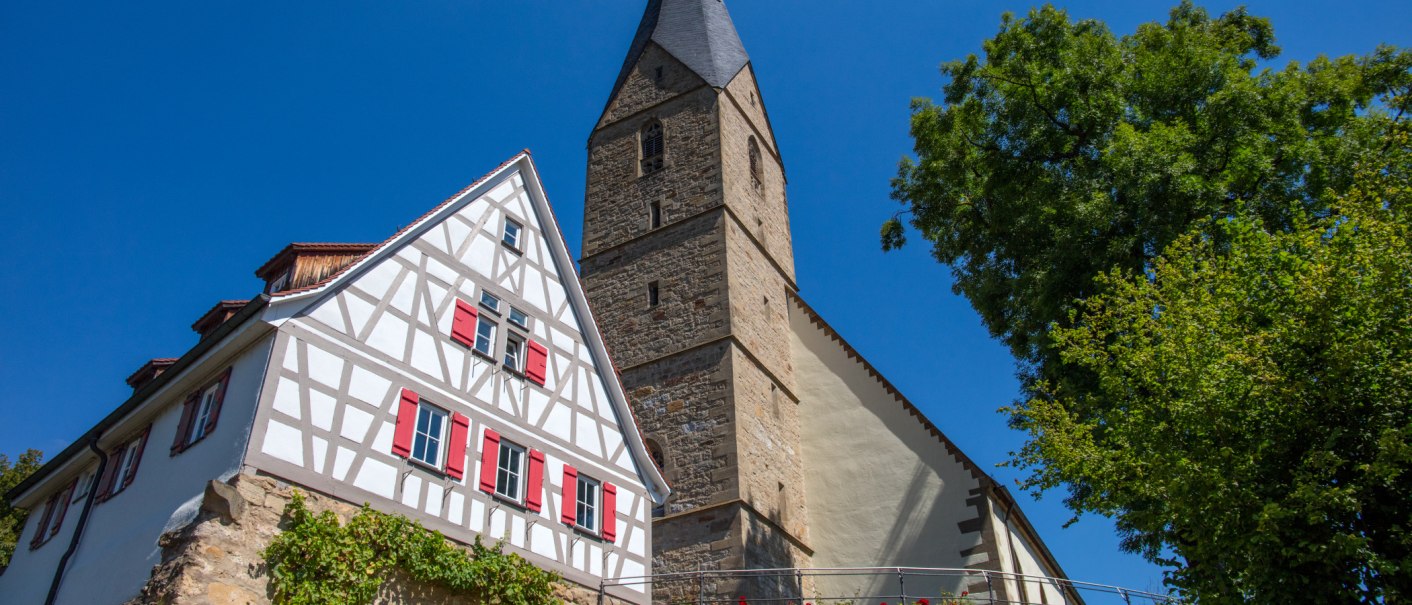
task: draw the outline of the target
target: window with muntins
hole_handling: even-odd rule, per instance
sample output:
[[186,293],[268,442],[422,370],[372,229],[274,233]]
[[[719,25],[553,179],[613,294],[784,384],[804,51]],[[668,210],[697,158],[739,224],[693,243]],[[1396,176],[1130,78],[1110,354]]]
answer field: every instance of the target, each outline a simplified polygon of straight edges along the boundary
[[493,357],[493,351],[495,344],[495,338],[496,324],[483,317],[479,317],[478,321],[474,346],[475,350],[485,355]]
[[663,168],[664,164],[664,134],[662,124],[654,120],[645,125],[640,133],[641,145],[641,171],[642,175],[653,173]]
[[483,290],[480,297],[480,304],[484,307],[493,312],[499,314],[501,302],[499,298]]
[[221,389],[221,382],[209,387],[201,394],[196,415],[190,429],[188,443],[198,441],[207,434],[207,427],[215,408],[215,404]]
[[596,533],[599,528],[598,518],[599,506],[600,485],[598,481],[580,475],[577,479],[576,525],[587,531]]
[[504,224],[502,241],[511,248],[516,250],[520,250],[520,241],[522,229],[522,225],[510,219],[506,218]]
[[424,403],[420,403],[415,431],[411,458],[431,466],[439,468],[441,464],[441,457],[446,428],[448,413],[444,411]]
[[501,439],[499,446],[495,492],[499,495],[518,502],[522,497],[521,487],[523,483],[525,448]]

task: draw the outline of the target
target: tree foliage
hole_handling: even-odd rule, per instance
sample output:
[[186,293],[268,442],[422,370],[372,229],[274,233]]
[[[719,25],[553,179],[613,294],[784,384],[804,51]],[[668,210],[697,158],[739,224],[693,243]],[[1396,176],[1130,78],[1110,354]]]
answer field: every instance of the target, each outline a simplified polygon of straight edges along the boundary
[[[12,507],[8,498],[0,498],[0,569],[7,567],[14,552],[28,515],[28,510]],[[12,464],[5,454],[0,454],[0,495],[6,494],[41,467],[43,454],[37,450],[31,449],[20,455]]]
[[970,300],[993,335],[1002,338],[1028,369],[1026,378],[1046,377],[1048,325],[1065,320],[1074,300],[1095,293],[1094,277],[1114,267],[1141,271],[1168,244],[1197,222],[1241,212],[1258,216],[1271,228],[1287,228],[1297,216],[1328,208],[1328,192],[1346,189],[1354,162],[1368,153],[1382,153],[1389,114],[1407,111],[1412,53],[1382,46],[1366,57],[1322,58],[1277,70],[1257,68],[1278,55],[1271,24],[1240,9],[1213,19],[1205,11],[1185,2],[1173,10],[1166,24],[1144,23],[1134,34],[1117,38],[1098,20],[1071,21],[1065,12],[1045,5],[1019,20],[1006,13],[998,35],[984,43],[985,55],[943,64],[944,104],[914,100],[911,127],[917,158],[903,160],[892,193],[907,209],[883,226],[883,246],[887,250],[905,243],[904,218],[930,244],[935,259],[953,266],[955,290]]
[[1057,328],[1052,335],[1062,361],[1093,372],[1097,386],[1079,393],[1046,383],[1015,418],[1032,436],[1018,460],[1035,467],[1037,488],[1070,483],[1071,507],[1115,516],[1127,547],[1158,561],[1175,554],[1173,581],[1205,602],[1296,602],[1316,594],[1321,602],[1399,602],[1412,594],[1412,371],[1412,182],[1369,173],[1333,203],[1328,217],[1296,221],[1288,230],[1270,231],[1254,216],[1217,220],[1177,239],[1147,274],[1114,270],[1099,277],[1100,293],[1082,303],[1071,328]]
[[478,537],[468,552],[451,544],[438,532],[433,532],[404,517],[378,512],[366,506],[345,525],[329,510],[317,516],[307,508],[303,495],[297,491],[285,510],[288,525],[263,552],[270,571],[276,602],[284,605],[371,604],[389,571],[397,568],[415,580],[439,585],[483,602],[504,605],[559,605],[552,592],[557,575],[541,570],[518,555],[504,553],[499,545],[486,548]]
[[1184,1],[1164,24],[1149,23],[1120,38],[1096,21],[1076,21],[1048,5],[1018,19],[1007,15],[980,57],[945,63],[945,102],[914,101],[912,120],[916,159],[904,159],[892,187],[904,210],[882,227],[884,249],[904,245],[909,226],[930,244],[933,257],[952,266],[954,289],[972,303],[993,335],[1005,341],[1019,362],[1024,395],[1008,412],[1029,438],[1013,461],[1033,471],[1025,486],[1034,492],[1063,487],[1071,510],[1115,516],[1125,548],[1172,567],[1167,578],[1187,595],[1210,602],[1321,600],[1337,602],[1391,602],[1412,595],[1412,474],[1412,370],[1408,370],[1412,275],[1407,212],[1412,199],[1412,146],[1404,116],[1412,106],[1412,52],[1383,46],[1370,53],[1271,67],[1278,54],[1271,23],[1239,9],[1216,18]]

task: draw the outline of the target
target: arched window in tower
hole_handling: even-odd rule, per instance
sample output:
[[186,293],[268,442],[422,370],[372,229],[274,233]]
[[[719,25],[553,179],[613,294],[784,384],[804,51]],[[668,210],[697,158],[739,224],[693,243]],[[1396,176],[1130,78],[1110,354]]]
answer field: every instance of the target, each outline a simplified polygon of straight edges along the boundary
[[664,165],[664,136],[662,124],[658,121],[652,120],[645,125],[640,133],[641,145],[641,174],[646,175],[662,169]]
[[760,188],[762,184],[762,169],[761,152],[756,137],[752,135],[749,139],[749,166],[753,184],[756,188]]

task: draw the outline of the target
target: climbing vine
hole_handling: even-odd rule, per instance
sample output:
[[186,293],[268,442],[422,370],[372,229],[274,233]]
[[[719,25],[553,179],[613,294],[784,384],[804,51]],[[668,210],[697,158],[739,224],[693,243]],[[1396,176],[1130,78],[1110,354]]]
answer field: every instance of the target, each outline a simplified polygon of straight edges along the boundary
[[262,553],[269,568],[275,603],[282,605],[340,604],[361,605],[371,604],[389,570],[400,570],[415,580],[439,585],[485,603],[501,605],[560,605],[552,593],[559,576],[536,567],[515,553],[505,554],[501,546],[487,547],[477,538],[468,551],[451,544],[438,532],[434,532],[402,516],[377,512],[365,506],[345,525],[331,511],[316,515],[305,506],[303,495],[297,491],[283,512],[290,523]]

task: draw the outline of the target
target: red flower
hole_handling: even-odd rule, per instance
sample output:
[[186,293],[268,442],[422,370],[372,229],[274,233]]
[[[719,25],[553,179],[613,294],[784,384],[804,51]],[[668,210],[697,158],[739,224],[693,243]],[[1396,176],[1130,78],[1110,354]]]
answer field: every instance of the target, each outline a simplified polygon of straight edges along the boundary
[[747,602],[745,597],[740,595],[739,600],[739,605],[747,605]]
[[968,596],[968,591],[963,591],[961,594],[962,597]]
[[918,601],[918,605],[930,605],[929,599],[923,598]]

